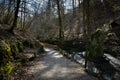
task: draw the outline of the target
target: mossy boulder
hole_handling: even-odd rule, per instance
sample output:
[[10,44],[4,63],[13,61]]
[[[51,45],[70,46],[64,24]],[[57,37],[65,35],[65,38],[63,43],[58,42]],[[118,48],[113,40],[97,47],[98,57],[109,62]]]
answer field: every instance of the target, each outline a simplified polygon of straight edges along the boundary
[[102,58],[104,54],[104,39],[105,39],[103,30],[102,29],[98,29],[92,34],[90,43],[89,44],[89,54],[88,55],[89,59],[93,59],[94,60],[95,59]]

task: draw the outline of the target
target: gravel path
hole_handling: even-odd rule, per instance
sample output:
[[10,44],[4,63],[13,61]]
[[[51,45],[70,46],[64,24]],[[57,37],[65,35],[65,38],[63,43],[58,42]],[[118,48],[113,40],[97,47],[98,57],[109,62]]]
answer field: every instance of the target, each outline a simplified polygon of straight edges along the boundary
[[[98,80],[93,77],[89,75],[85,72],[83,67],[82,67],[78,64],[67,59],[60,54],[59,51],[47,48],[44,50],[46,50],[45,54],[41,57],[39,57],[35,60],[29,63],[28,66],[27,66],[23,69],[24,73],[20,74],[21,78],[19,80]],[[18,78],[14,79],[14,80],[18,80],[17,79]]]

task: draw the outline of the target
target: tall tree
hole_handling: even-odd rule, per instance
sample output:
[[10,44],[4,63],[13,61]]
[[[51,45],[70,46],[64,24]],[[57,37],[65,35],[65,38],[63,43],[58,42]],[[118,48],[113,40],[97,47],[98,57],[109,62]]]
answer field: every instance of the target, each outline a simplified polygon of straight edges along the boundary
[[50,18],[51,16],[51,0],[48,0],[47,7],[47,12],[46,10],[47,14],[48,20],[52,19]]
[[83,0],[83,20],[84,24],[83,22],[84,28],[84,33],[86,46],[86,52],[85,65],[86,68],[87,62],[88,58],[87,60],[88,57],[89,49],[89,45],[91,34],[90,20],[90,5],[89,0]]
[[22,29],[24,32],[25,26],[26,14],[27,14],[26,9],[26,0],[23,0],[23,14],[24,12],[23,20],[23,24]]
[[64,37],[64,33],[63,28],[64,30],[62,18],[62,14],[60,6],[60,1],[58,0],[56,0],[58,12],[59,24],[59,40],[62,41],[63,41]]
[[7,13],[5,15],[4,23],[9,24],[9,22],[12,16],[10,16],[12,3],[13,0],[9,0],[8,4]]
[[72,0],[72,4],[73,10],[73,18],[75,14],[75,2],[76,1]]
[[21,0],[17,0],[17,2],[16,0],[17,4],[14,15],[14,19],[11,29],[10,27],[10,32],[13,33],[15,33],[13,31],[14,29],[17,25],[17,21],[19,9]]

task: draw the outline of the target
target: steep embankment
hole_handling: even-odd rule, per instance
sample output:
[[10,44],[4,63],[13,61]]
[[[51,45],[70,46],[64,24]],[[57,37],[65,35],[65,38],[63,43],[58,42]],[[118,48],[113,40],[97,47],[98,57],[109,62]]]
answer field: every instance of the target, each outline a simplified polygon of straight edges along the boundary
[[[8,79],[11,74],[16,70],[18,69],[18,67],[23,65],[29,61],[35,58],[37,53],[38,49],[39,51],[43,51],[43,48],[39,41],[36,40],[31,37],[30,35],[24,34],[22,32],[18,31],[17,30],[15,34],[12,34],[5,29],[0,26],[0,80],[4,80]],[[26,55],[24,52],[27,48],[33,49],[37,50],[37,51],[31,52],[32,56],[31,57],[27,56]]]

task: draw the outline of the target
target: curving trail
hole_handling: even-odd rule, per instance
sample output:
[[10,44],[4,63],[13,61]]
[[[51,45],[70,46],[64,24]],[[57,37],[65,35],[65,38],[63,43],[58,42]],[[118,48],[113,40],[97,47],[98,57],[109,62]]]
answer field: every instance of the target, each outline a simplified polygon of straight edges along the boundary
[[82,66],[74,62],[71,62],[73,61],[67,59],[60,54],[59,51],[47,48],[44,50],[46,50],[45,54],[41,57],[40,57],[41,55],[35,60],[29,63],[27,67],[25,67],[23,71],[25,72],[22,75],[21,73],[21,78],[18,80],[97,80],[97,79],[89,75],[85,72],[83,67],[80,67]]

